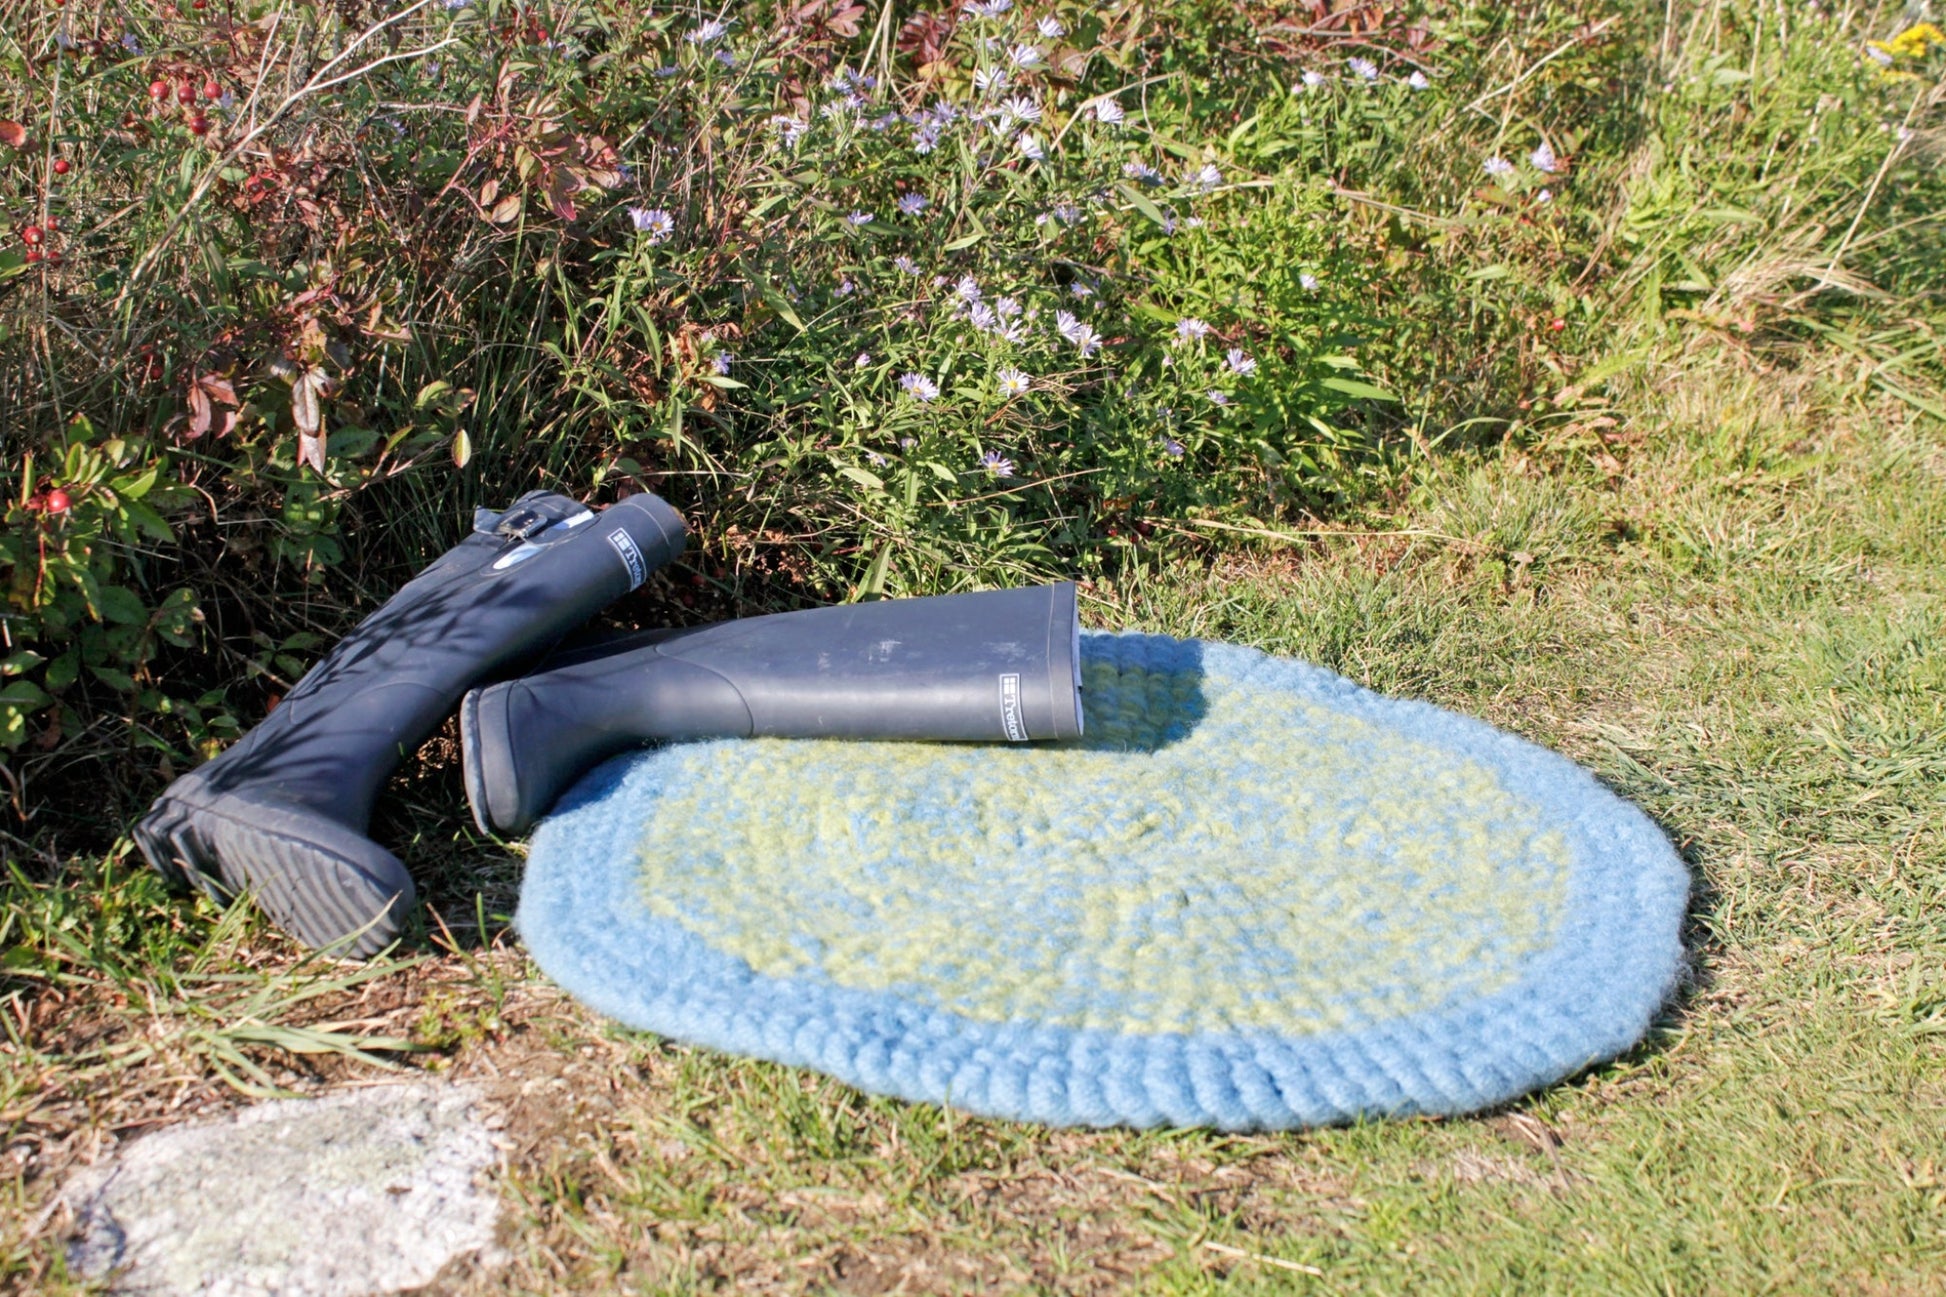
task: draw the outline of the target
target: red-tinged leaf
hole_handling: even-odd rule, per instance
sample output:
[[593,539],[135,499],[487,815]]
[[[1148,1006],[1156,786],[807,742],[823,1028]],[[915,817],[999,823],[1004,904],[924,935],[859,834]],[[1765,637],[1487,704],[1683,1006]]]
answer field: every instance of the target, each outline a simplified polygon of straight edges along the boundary
[[187,400],[189,411],[186,436],[186,440],[197,440],[209,431],[212,423],[212,410],[209,398],[200,385],[192,385],[188,391]]
[[219,375],[201,375],[197,381],[197,385],[210,399],[220,403],[235,406],[241,404],[230,381]]
[[307,464],[320,476],[325,475],[325,440],[322,435],[314,436],[306,434],[299,434],[299,464]]
[[574,221],[578,213],[571,196],[582,187],[580,181],[563,168],[550,173],[547,183],[547,194],[550,208],[557,217],[566,222]]
[[0,142],[17,149],[24,149],[28,144],[29,134],[24,125],[10,119],[0,119]]
[[297,379],[292,388],[292,407],[293,421],[301,434],[314,435],[320,433],[322,417],[318,394],[321,385],[317,371],[309,371]]
[[518,217],[521,207],[521,201],[518,195],[509,194],[500,198],[487,217],[491,222],[497,224],[509,224]]

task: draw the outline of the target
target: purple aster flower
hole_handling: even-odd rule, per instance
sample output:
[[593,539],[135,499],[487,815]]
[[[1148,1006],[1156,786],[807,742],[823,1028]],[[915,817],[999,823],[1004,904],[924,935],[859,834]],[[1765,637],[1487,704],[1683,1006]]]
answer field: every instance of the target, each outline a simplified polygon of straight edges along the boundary
[[1094,329],[1068,311],[1059,311],[1056,315],[1057,331],[1080,350],[1083,357],[1091,357],[1100,349],[1101,338]]
[[667,241],[673,233],[674,223],[672,215],[665,210],[640,207],[630,207],[627,212],[635,232],[647,235],[647,242],[655,246]]

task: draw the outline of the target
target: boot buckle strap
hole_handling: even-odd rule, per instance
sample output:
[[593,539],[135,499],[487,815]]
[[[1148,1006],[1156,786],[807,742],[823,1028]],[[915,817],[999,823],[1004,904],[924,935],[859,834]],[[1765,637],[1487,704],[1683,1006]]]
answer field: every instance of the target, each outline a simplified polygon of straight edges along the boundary
[[590,512],[583,504],[557,496],[545,496],[531,502],[518,502],[502,514],[483,509],[475,511],[474,532],[495,536],[506,541],[526,542],[555,525]]

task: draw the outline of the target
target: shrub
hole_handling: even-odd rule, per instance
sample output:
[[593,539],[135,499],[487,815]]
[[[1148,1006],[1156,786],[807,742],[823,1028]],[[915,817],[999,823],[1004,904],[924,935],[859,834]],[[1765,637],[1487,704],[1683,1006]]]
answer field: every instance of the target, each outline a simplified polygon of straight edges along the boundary
[[[907,17],[838,0],[738,6],[713,21],[617,3],[255,3],[140,14],[79,3],[37,11],[8,52],[1,193],[15,239],[0,255],[0,400],[6,608],[0,731],[14,779],[111,752],[153,754],[124,771],[136,785],[215,748],[300,672],[317,647],[453,538],[454,520],[540,483],[586,496],[655,488],[687,510],[718,586],[784,602],[926,592],[1054,573],[1093,575],[1200,550],[1231,527],[1344,508],[1383,486],[1398,455],[1462,428],[1500,437],[1573,413],[1548,394],[1596,385],[1605,327],[1647,297],[1702,312],[1771,241],[1728,205],[1777,178],[1755,155],[1795,160],[1793,211],[1814,212],[1816,255],[1877,248],[1873,213],[1931,200],[1917,149],[1872,187],[1866,114],[1900,111],[1918,129],[1939,99],[1933,82],[1886,77],[1855,37],[1807,17],[1780,48],[1721,5],[1723,63],[1689,67],[1615,19],[1462,5],[1361,34],[1342,17],[1294,28],[1272,13],[1187,5],[975,3]],[[1808,252],[1738,302],[1796,300],[1773,318],[1802,322]],[[1845,104],[1845,130],[1786,128],[1822,95]],[[1695,126],[1741,134],[1735,160],[1706,168]],[[1788,85],[1745,74],[1732,56],[1787,64]],[[1888,56],[1902,74],[1940,60],[1925,42]],[[1860,213],[1839,247],[1836,212]]]

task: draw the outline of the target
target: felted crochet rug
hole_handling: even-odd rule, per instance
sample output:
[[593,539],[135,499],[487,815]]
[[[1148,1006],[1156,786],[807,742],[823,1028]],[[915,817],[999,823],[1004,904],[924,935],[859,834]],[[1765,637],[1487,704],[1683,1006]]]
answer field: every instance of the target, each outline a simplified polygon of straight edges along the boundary
[[1281,1128],[1389,1114],[1462,1112],[1497,1104],[1626,1050],[1643,1034],[1677,974],[1688,874],[1657,827],[1571,762],[1465,716],[1368,692],[1320,668],[1238,647],[1131,634],[1087,634],[1082,643],[1086,739],[1053,746],[758,740],[687,742],[618,758],[588,776],[534,836],[517,924],[539,967],[573,994],[623,1023],[687,1041],[822,1071],[869,1091],[1052,1124]]

